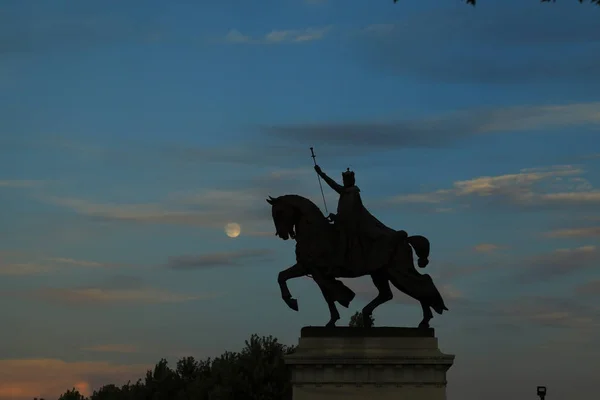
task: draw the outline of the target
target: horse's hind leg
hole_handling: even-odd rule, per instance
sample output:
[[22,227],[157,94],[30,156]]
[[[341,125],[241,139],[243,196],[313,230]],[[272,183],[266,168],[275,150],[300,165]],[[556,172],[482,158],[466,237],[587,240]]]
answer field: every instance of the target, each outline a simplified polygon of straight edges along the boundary
[[289,307],[295,311],[298,311],[298,304],[297,300],[293,298],[291,294],[287,285],[287,280],[296,278],[307,275],[306,269],[300,264],[296,264],[282,271],[278,275],[278,283],[280,287],[282,298]]
[[408,286],[404,285],[401,279],[397,275],[395,270],[391,269],[388,272],[389,280],[397,289],[418,301],[421,306],[423,314],[423,318],[417,327],[422,328],[430,328],[429,321],[434,317],[431,311],[430,302],[422,296],[418,296],[414,291],[410,290]]
[[370,318],[374,309],[392,299],[393,295],[389,284],[389,280],[385,272],[380,270],[375,272],[371,276],[372,280],[375,286],[379,292],[377,296],[369,303],[362,309],[363,322],[363,326],[368,327],[370,326]]

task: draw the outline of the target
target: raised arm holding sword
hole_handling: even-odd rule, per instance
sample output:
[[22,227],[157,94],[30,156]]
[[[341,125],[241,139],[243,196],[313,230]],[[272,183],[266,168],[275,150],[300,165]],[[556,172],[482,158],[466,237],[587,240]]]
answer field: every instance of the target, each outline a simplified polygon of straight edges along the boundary
[[319,177],[319,183],[323,197],[323,201],[325,201],[320,181],[321,177],[334,191],[340,195],[337,208],[337,214],[329,213],[327,218],[334,223],[336,227],[340,230],[340,239],[338,245],[338,257],[334,260],[336,265],[345,265],[347,260],[346,258],[349,242],[357,242],[359,231],[359,223],[363,207],[362,201],[360,195],[360,189],[355,184],[355,176],[354,172],[348,169],[342,173],[342,185],[339,184],[323,172],[319,165],[316,162],[313,149],[311,146],[311,152],[315,166],[314,168]]

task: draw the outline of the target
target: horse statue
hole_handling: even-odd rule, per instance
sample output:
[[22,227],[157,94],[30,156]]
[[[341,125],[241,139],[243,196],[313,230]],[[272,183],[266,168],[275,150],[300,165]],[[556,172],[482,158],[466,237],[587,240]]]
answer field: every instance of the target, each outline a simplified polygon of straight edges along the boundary
[[361,310],[367,327],[367,322],[375,309],[393,298],[390,283],[402,292],[419,301],[424,317],[417,327],[430,328],[429,322],[433,317],[432,308],[438,315],[448,310],[439,292],[428,274],[420,274],[414,266],[413,249],[418,257],[418,266],[423,268],[428,264],[429,240],[422,236],[408,236],[405,231],[397,231],[387,227],[374,218],[380,231],[379,238],[368,243],[355,243],[353,247],[360,248],[353,262],[340,266],[335,262],[338,258],[336,247],[339,242],[340,231],[326,218],[318,207],[310,200],[301,196],[291,194],[275,198],[270,197],[266,200],[271,206],[276,235],[283,240],[292,239],[296,241],[296,264],[280,272],[278,278],[282,299],[294,312],[299,310],[297,301],[292,295],[287,284],[288,280],[309,275],[319,287],[330,311],[330,319],[326,326],[333,327],[340,318],[335,302],[347,308],[356,294],[337,278],[353,278],[369,275],[378,291],[377,296]]

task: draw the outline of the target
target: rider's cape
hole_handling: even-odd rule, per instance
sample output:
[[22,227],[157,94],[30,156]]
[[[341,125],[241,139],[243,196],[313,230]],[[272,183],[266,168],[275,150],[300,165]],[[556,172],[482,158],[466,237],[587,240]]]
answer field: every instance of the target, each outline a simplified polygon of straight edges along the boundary
[[385,225],[375,217],[364,207],[360,195],[360,188],[355,187],[345,188],[340,195],[336,225],[343,229],[346,236],[347,243],[346,247],[348,264],[349,273],[363,274],[378,268],[384,263],[388,262],[394,247],[395,231]]

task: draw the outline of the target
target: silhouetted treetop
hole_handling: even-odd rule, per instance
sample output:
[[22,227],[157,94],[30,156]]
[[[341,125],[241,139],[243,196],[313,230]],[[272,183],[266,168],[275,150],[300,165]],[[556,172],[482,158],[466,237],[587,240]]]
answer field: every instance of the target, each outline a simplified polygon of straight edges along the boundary
[[69,390],[60,396],[58,400],[86,400],[86,399],[77,389],[73,388]]
[[361,312],[356,312],[351,318],[349,322],[349,327],[372,327],[374,326],[374,318],[371,314],[369,317],[369,321],[366,326],[365,325],[363,316]]
[[147,371],[145,377],[134,384],[128,383],[120,387],[113,384],[108,384],[94,391],[90,398],[85,398],[74,388],[61,395],[60,400],[291,400],[291,385],[289,372],[284,362],[284,356],[293,352],[295,347],[281,344],[271,336],[252,335],[240,352],[227,352],[213,359],[209,358],[199,361],[192,357],[180,358],[173,370],[165,359],[161,359],[152,369]]

